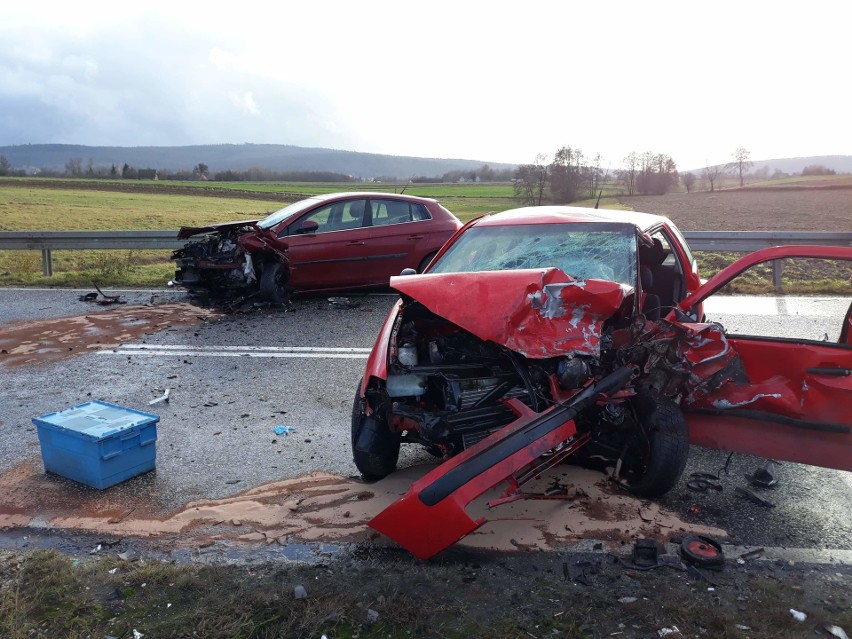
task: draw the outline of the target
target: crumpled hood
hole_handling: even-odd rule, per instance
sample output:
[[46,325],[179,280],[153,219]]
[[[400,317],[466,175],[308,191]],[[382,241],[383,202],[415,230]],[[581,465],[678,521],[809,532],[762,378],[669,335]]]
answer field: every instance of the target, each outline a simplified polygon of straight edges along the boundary
[[203,233],[227,231],[239,227],[251,226],[257,223],[257,220],[246,220],[216,224],[198,227],[183,227],[178,231],[177,239],[185,239]]
[[603,322],[616,312],[632,289],[614,282],[590,279],[583,281],[575,280],[557,268],[417,275],[392,277],[389,285],[404,295],[414,299],[436,314],[482,339],[500,344],[529,358],[545,358],[570,355],[600,356],[600,341]]

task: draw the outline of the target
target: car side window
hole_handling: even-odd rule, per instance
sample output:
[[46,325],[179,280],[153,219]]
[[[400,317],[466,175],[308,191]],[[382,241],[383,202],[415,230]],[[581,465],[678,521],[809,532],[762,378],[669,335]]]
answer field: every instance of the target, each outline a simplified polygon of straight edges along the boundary
[[[790,257],[774,262],[766,262],[754,265],[738,274],[723,287],[704,301],[704,310],[708,320],[720,322],[730,334],[767,338],[781,338],[849,345],[850,316],[852,296],[852,261],[833,259]],[[725,266],[720,258],[717,269]]]
[[288,235],[296,234],[305,222],[311,221],[317,224],[316,233],[355,229],[363,226],[366,207],[366,200],[361,199],[334,203],[317,209],[302,217],[291,225],[288,229]]
[[647,284],[647,292],[659,296],[661,308],[667,310],[675,306],[686,294],[686,284],[683,265],[672,245],[675,240],[666,233],[662,228],[650,233],[655,246],[645,254],[649,258],[645,261],[640,250],[640,264],[644,267]]
[[429,215],[424,206],[414,203],[392,200],[371,200],[371,222],[373,226],[377,226],[406,223],[407,222],[430,219]]

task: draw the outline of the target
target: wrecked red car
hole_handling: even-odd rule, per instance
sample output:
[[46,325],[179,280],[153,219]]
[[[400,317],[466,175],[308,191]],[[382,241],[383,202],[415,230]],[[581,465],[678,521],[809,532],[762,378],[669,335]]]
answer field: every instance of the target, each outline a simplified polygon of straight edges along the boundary
[[[351,420],[354,463],[366,478],[380,478],[395,470],[401,443],[417,443],[446,461],[412,485],[407,494],[375,517],[369,524],[423,559],[436,554],[485,522],[469,518],[464,507],[489,489],[505,482],[503,495],[489,505],[527,497],[522,485],[565,458],[605,469],[611,478],[636,494],[651,497],[665,494],[681,478],[691,441],[704,445],[814,463],[815,455],[768,444],[766,426],[806,433],[825,443],[838,434],[848,436],[852,406],[848,380],[842,407],[812,416],[807,409],[795,411],[796,396],[780,399],[759,345],[751,351],[738,340],[729,340],[721,325],[703,322],[702,300],[724,283],[718,276],[702,287],[693,257],[677,228],[666,218],[646,214],[561,207],[533,207],[487,216],[470,222],[442,250],[424,274],[391,278],[391,285],[402,295],[382,328],[357,391]],[[808,359],[811,372],[831,384],[852,366],[852,349],[832,343]],[[796,356],[770,344],[770,361],[786,360],[787,392],[802,384],[794,369]],[[847,452],[821,460],[821,465],[850,468]],[[752,420],[765,429],[741,425]]]
[[314,196],[285,207],[261,219],[179,229],[178,239],[194,239],[171,255],[176,264],[175,283],[193,291],[223,295],[257,292],[267,301],[278,304],[285,302],[291,291],[325,291],[387,285],[389,277],[408,267],[422,271],[448,238],[462,226],[455,216],[433,199],[384,193],[352,192]]

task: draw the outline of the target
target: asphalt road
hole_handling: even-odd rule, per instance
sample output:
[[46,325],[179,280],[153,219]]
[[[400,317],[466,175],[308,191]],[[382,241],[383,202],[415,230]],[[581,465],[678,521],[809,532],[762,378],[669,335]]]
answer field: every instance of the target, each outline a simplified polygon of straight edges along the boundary
[[[198,498],[220,498],[269,482],[322,470],[344,476],[357,475],[349,448],[349,418],[356,385],[379,327],[395,296],[378,294],[350,296],[356,308],[335,308],[323,297],[298,299],[291,310],[226,316],[188,328],[180,327],[145,336],[111,354],[87,353],[60,362],[0,369],[0,474],[26,462],[39,462],[39,443],[31,418],[96,398],[160,415],[156,472],[113,488],[117,501],[126,493],[143,493],[166,511]],[[734,542],[745,545],[852,550],[852,474],[792,464],[778,466],[779,487],[768,495],[777,506],[768,510],[735,497],[733,487],[747,485],[743,476],[766,462],[738,454],[730,461],[722,492],[694,493],[683,483],[662,501],[686,520],[728,529]],[[810,299],[795,306],[765,298],[738,298],[709,305],[707,313],[742,334],[755,327],[775,326],[782,334],[835,339],[849,300]],[[81,291],[1,289],[0,293],[1,323],[92,313],[92,306],[78,300]],[[727,454],[693,447],[687,472],[717,472],[725,465]],[[415,448],[405,448],[400,462],[403,466],[430,459]],[[149,301],[152,291],[121,293],[131,304]],[[163,388],[170,388],[171,401],[149,408],[148,401],[162,394]],[[179,291],[157,292],[163,299],[183,299]],[[275,436],[275,426],[292,426],[291,434]]]

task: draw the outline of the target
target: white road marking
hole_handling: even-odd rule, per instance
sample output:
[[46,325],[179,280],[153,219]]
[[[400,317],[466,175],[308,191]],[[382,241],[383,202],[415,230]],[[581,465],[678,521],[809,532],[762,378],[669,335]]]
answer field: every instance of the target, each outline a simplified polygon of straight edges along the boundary
[[95,351],[100,355],[139,356],[181,356],[204,357],[243,357],[266,358],[326,358],[349,359],[366,359],[371,351],[370,348],[328,347],[283,347],[261,346],[203,346],[181,345],[127,344],[114,349],[108,349]]

